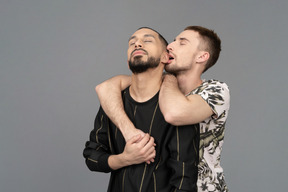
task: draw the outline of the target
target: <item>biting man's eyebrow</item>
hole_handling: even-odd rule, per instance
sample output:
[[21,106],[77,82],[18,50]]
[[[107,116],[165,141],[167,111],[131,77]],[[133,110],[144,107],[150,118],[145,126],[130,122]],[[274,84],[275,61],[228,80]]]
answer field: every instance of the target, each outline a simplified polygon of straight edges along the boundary
[[181,41],[188,41],[189,43],[189,40],[187,38],[181,37],[178,39]]
[[187,38],[183,37],[179,37],[179,38],[175,38],[174,41],[176,41],[178,39],[180,41],[188,41],[189,43],[189,40]]
[[[154,35],[150,34],[145,34],[144,37],[151,37],[155,39],[156,39]],[[128,41],[129,42],[131,40],[136,38],[136,36],[131,36]]]

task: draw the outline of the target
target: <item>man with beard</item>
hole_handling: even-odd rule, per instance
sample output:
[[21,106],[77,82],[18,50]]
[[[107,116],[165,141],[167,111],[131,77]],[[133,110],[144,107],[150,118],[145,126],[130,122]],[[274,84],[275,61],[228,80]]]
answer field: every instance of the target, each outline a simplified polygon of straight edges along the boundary
[[[159,105],[166,121],[176,126],[194,124],[199,126],[198,132],[199,142],[199,156],[197,186],[199,192],[227,192],[228,190],[224,178],[223,170],[220,164],[220,159],[224,138],[224,131],[230,105],[230,96],[228,86],[224,83],[217,80],[204,80],[200,76],[217,62],[221,49],[221,41],[215,32],[206,28],[199,26],[188,26],[175,38],[174,42],[170,43],[167,47],[169,54],[169,60],[165,66],[165,70],[172,74],[164,75],[159,97]],[[119,97],[120,90],[130,84],[130,78],[126,76],[117,76],[97,86],[96,91],[99,97],[101,103],[105,111],[118,126],[127,141],[134,135],[141,131],[132,126],[122,108]],[[105,98],[107,87],[109,87],[109,104]],[[111,105],[115,107],[114,111],[108,110]]]
[[197,129],[193,126],[187,126],[180,128],[169,125],[165,120],[159,108],[158,100],[160,87],[162,82],[162,76],[164,65],[168,60],[166,48],[167,42],[159,33],[152,29],[145,27],[137,30],[129,39],[129,44],[127,52],[129,67],[132,72],[131,81],[131,85],[122,91],[122,101],[125,112],[132,123],[139,131],[143,135],[137,134],[131,138],[126,143],[122,134],[105,113],[101,107],[98,112],[95,121],[94,128],[90,134],[90,140],[86,142],[85,148],[83,154],[86,164],[91,171],[106,172],[111,172],[111,174],[108,191],[115,192],[123,191],[127,192],[144,191],[142,192],[162,191],[166,192],[175,191],[196,191],[197,169],[197,151],[198,147],[195,141],[188,138],[195,137]]

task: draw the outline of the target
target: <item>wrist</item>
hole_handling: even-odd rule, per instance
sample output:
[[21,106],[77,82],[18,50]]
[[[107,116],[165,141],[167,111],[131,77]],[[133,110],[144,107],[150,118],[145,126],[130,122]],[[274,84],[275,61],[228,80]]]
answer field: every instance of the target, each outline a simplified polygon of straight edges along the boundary
[[119,128],[125,139],[130,133],[133,133],[136,129],[132,122],[129,120],[129,121],[125,123],[121,123],[121,125],[119,125]]
[[131,162],[125,153],[124,151],[123,153],[119,154],[119,158],[121,162],[121,164],[124,166],[122,167],[127,166],[133,165],[132,164]]
[[126,157],[124,153],[120,153],[122,154],[114,155],[110,155],[108,159],[108,164],[111,169],[116,170],[130,165],[129,161]]

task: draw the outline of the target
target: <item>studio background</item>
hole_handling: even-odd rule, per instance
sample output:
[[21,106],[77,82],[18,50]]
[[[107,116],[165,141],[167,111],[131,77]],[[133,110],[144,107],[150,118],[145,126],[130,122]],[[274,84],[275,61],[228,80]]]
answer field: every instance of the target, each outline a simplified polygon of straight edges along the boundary
[[89,172],[81,153],[93,127],[94,119],[99,107],[99,103],[94,87],[106,79],[118,74],[130,74],[127,65],[126,52],[130,35],[142,26],[152,27],[160,32],[170,43],[187,25],[199,25],[216,30],[222,41],[222,50],[219,61],[202,77],[208,79],[213,78],[226,82],[229,86],[231,94],[231,108],[226,127],[225,139],[221,162],[226,178],[227,184],[231,192],[256,192],[287,191],[288,168],[287,164],[288,154],[287,108],[288,104],[287,78],[288,12],[288,0],[278,0],[231,1],[225,0],[204,1],[182,0],[178,1],[166,0],[120,0],[113,2],[105,0],[0,0],[0,192],[69,192],[92,191],[102,192],[107,190],[109,174]]

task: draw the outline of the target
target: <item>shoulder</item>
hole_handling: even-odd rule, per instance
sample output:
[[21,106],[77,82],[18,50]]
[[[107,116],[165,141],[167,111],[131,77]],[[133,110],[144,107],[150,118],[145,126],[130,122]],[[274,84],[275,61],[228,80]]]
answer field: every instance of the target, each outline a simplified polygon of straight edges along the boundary
[[203,81],[202,85],[201,85],[193,91],[193,94],[195,94],[199,95],[207,102],[214,112],[216,114],[221,114],[224,110],[228,110],[230,107],[230,94],[229,89],[227,84],[218,80],[212,79],[208,80]]
[[202,83],[202,86],[207,88],[211,87],[210,88],[214,87],[217,88],[221,88],[229,90],[228,85],[224,82],[218,80],[212,79],[205,81]]
[[192,91],[192,94],[203,94],[208,93],[213,94],[220,94],[224,92],[229,93],[229,88],[227,84],[218,80],[212,79],[208,80],[204,80],[202,84],[198,87]]

